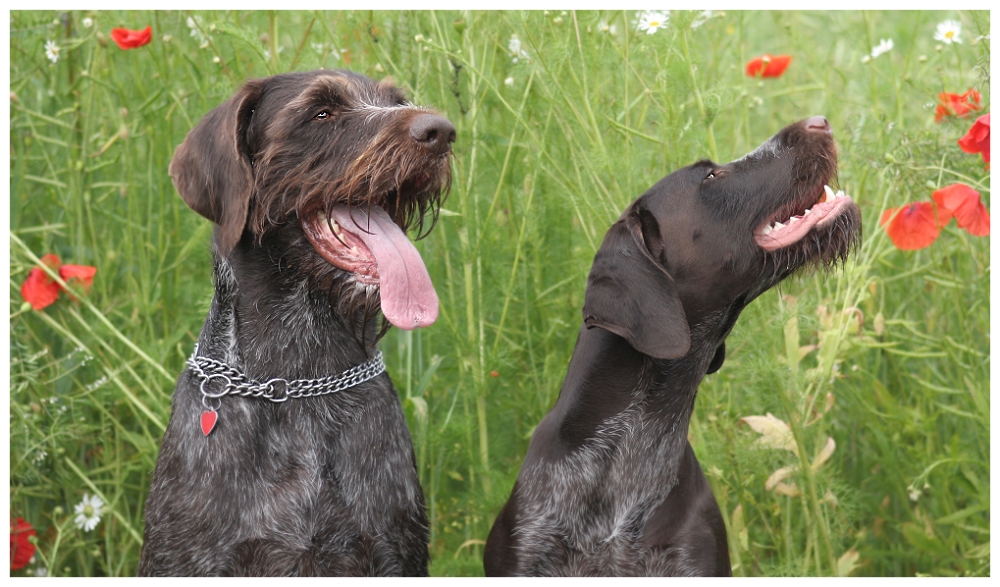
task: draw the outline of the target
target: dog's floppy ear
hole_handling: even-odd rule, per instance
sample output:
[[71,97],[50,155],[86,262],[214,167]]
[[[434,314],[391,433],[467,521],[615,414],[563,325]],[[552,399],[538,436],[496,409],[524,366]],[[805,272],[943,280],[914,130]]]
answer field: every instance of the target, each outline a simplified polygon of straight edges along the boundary
[[719,345],[706,371],[706,374],[713,374],[719,370],[724,362],[725,358],[725,340],[719,344]]
[[175,188],[190,208],[218,225],[218,245],[222,254],[227,254],[239,241],[246,223],[253,182],[251,155],[248,151],[246,132],[249,121],[263,88],[262,80],[254,80],[246,84],[229,100],[206,114],[176,150],[169,169]]
[[658,359],[675,359],[687,354],[690,346],[690,332],[685,313],[673,280],[662,265],[653,258],[644,240],[642,228],[638,216],[631,211],[609,230],[596,256],[588,280],[583,311],[585,324],[588,328],[599,327],[623,337],[638,351]]

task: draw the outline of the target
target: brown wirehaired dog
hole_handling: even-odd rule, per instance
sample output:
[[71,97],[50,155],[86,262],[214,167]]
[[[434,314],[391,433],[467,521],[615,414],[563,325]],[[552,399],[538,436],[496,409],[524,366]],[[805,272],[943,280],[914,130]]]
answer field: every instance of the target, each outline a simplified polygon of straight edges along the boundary
[[448,119],[409,103],[394,85],[346,71],[318,71],[279,75],[247,82],[230,100],[208,113],[178,148],[169,169],[178,192],[190,207],[216,224],[213,242],[215,295],[196,347],[174,393],[172,415],[164,436],[145,510],[146,528],[139,569],[141,575],[427,575],[428,531],[425,506],[404,414],[375,344],[391,324],[406,329],[429,325],[437,318],[438,300],[420,256],[403,232],[412,226],[423,230],[425,214],[435,215],[450,184],[450,154],[456,131]]
[[699,381],[720,368],[725,358],[725,341],[745,305],[804,265],[829,266],[844,260],[860,238],[860,212],[852,200],[825,187],[836,173],[836,150],[828,120],[817,116],[788,126],[747,156],[725,165],[703,160],[664,177],[628,207],[604,237],[588,279],[580,331],[559,399],[535,430],[512,494],[499,514],[486,542],[484,563],[486,575],[731,575],[726,532],[721,513],[686,436]]

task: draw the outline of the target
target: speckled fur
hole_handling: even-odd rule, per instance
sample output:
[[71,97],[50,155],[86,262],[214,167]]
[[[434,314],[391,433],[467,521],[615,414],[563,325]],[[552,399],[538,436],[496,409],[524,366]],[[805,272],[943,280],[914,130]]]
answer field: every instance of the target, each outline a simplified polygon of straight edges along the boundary
[[[199,338],[198,354],[220,360],[255,380],[320,378],[339,373],[370,358],[385,327],[380,323],[378,289],[356,284],[353,276],[323,261],[304,236],[297,215],[339,204],[384,206],[400,227],[419,222],[425,209],[436,207],[441,189],[448,189],[448,153],[426,162],[407,144],[406,120],[419,111],[401,99],[398,90],[349,72],[311,72],[250,81],[230,102],[206,116],[207,132],[191,134],[171,167],[179,192],[191,206],[217,223],[213,244],[215,296]],[[339,393],[278,403],[235,396],[222,397],[215,429],[206,437],[201,430],[202,397],[197,380],[185,369],[174,392],[172,413],[161,447],[146,506],[146,522],[139,574],[159,576],[427,575],[428,554],[427,517],[411,441],[400,401],[387,373]],[[289,119],[315,105],[317,89],[337,95],[329,107],[339,117],[314,157],[329,158],[328,165],[301,166],[293,154],[309,145],[276,144],[302,137],[268,121]],[[355,165],[369,142],[387,145],[394,139],[409,168],[418,169],[425,191],[410,193],[397,184],[387,196],[367,184],[375,171]],[[218,182],[220,193],[193,192],[213,182],[197,175],[207,168],[231,171],[237,178]],[[247,188],[234,194],[226,192],[231,184]],[[339,185],[328,193],[316,186]],[[193,149],[197,151],[192,161],[182,159]]]

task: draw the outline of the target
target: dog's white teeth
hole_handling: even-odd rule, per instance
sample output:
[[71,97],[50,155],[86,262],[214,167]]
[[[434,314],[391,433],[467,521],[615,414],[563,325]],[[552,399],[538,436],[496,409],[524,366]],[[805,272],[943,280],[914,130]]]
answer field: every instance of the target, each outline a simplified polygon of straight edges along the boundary
[[770,226],[765,226],[762,231],[761,231],[763,235],[767,235],[774,229]]
[[794,223],[799,221],[800,219],[800,217],[796,216],[794,216],[790,218],[789,225],[794,224]]
[[811,208],[808,209],[807,208],[803,214],[803,217],[807,216],[812,212]]
[[776,230],[781,229],[785,227],[785,225],[780,222],[776,222],[774,225],[774,229]]
[[359,250],[356,246],[352,246],[351,248],[350,246],[350,251],[356,254],[356,255],[360,255],[360,251]]

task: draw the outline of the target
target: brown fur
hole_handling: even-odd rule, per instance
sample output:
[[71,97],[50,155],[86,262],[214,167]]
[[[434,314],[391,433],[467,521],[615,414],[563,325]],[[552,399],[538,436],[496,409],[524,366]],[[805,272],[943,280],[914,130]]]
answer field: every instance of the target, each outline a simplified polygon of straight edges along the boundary
[[[191,208],[214,223],[215,297],[199,338],[198,354],[223,362],[255,381],[317,379],[340,373],[369,359],[389,322],[379,323],[379,292],[323,259],[303,232],[303,223],[338,204],[384,208],[398,226],[423,231],[425,213],[434,217],[450,183],[450,157],[455,128],[440,115],[408,104],[399,89],[347,71],[317,71],[250,80],[222,105],[209,112],[178,148],[169,168],[177,190]],[[219,420],[208,437],[199,428],[202,400],[199,381],[185,369],[174,393],[172,414],[161,447],[146,506],[146,524],[139,570],[141,575],[427,575],[427,519],[410,437],[397,393],[386,373],[337,393],[276,403],[232,395],[220,399]]]

